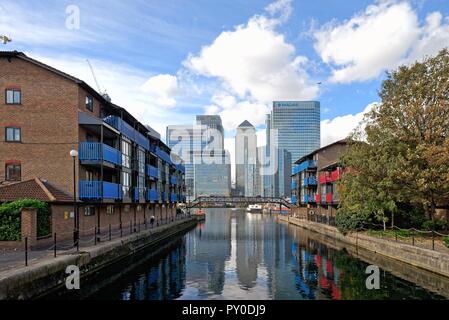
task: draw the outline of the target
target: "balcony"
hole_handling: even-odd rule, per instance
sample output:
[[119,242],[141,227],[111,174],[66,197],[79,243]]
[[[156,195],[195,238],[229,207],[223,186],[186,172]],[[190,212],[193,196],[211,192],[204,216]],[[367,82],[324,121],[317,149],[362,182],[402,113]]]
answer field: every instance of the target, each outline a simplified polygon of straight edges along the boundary
[[335,170],[331,173],[330,180],[332,182],[334,182],[338,181],[341,177],[342,172],[341,168],[339,168]]
[[121,185],[107,182],[95,181],[79,181],[79,198],[82,200],[100,200],[105,199],[116,200],[120,200],[123,198]]
[[100,163],[104,161],[114,165],[121,165],[122,160],[122,156],[120,151],[105,144],[90,142],[82,142],[79,146],[79,158],[81,162],[90,163]]
[[185,166],[181,164],[177,164],[176,167],[177,170],[184,174],[185,174]]
[[317,182],[316,177],[312,177],[314,176],[306,178],[305,178],[303,182],[303,186],[316,186],[317,184]]
[[159,199],[159,195],[156,189],[147,189],[147,193],[146,197],[147,201],[158,201]]
[[321,203],[321,195],[319,194],[317,194],[315,198],[316,199],[316,203]]
[[297,182],[295,179],[293,182],[292,180],[291,187],[292,190],[297,188]]
[[160,178],[158,176],[158,169],[156,167],[149,165],[147,165],[146,168],[147,177],[148,176],[151,178],[156,179]]
[[297,202],[297,196],[293,196],[291,197],[291,201],[293,204],[297,204],[298,200]]
[[164,202],[168,202],[168,199],[166,191],[165,193],[164,191],[161,195],[161,201]]
[[297,174],[301,172],[313,169],[316,169],[317,166],[316,161],[311,160],[307,160],[298,165],[293,168],[293,175]]
[[304,203],[315,203],[316,201],[315,195],[304,195],[303,200]]
[[135,187],[133,190],[132,198],[134,201],[138,201],[142,199],[143,200],[144,198],[145,188],[141,188]]
[[166,162],[170,164],[172,163],[171,158],[169,154],[162,150],[158,147],[156,147],[156,155],[160,158]]
[[172,194],[171,197],[171,202],[177,202],[178,201],[178,197],[177,194]]
[[333,196],[332,193],[327,193],[326,196],[325,201],[326,199],[326,203],[332,203]]
[[328,173],[325,173],[320,175],[319,180],[320,184],[325,184],[330,183],[332,182],[331,177],[332,176]]
[[143,148],[150,151],[150,144],[148,139],[142,134],[136,130],[129,124],[120,118],[116,116],[109,116],[103,119],[104,122],[110,125],[119,131],[125,136],[132,141],[143,147]]
[[176,185],[177,183],[177,177],[175,176],[171,176],[170,179],[170,184],[172,185]]

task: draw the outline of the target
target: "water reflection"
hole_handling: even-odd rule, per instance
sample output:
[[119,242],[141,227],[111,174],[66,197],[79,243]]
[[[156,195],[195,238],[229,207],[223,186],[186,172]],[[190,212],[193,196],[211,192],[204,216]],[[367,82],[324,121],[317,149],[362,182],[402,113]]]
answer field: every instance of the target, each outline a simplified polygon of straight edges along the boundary
[[333,248],[318,241],[305,230],[277,223],[272,216],[220,209],[208,210],[207,221],[176,241],[172,247],[158,256],[139,263],[134,269],[123,274],[117,280],[88,296],[92,298],[133,300],[176,299],[301,299],[430,299],[442,297],[391,274],[385,271],[381,273],[381,290],[367,290],[365,284],[366,276],[365,271],[368,264],[344,251]]

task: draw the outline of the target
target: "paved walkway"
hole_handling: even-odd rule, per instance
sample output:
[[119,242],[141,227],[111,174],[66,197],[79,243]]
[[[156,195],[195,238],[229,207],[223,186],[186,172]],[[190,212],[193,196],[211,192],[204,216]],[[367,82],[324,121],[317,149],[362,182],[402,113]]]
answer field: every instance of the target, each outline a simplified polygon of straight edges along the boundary
[[[12,270],[19,268],[25,267],[25,250],[0,250],[0,272]],[[161,228],[187,218],[180,217],[172,222],[168,221],[161,221],[159,226],[154,225],[153,229],[150,225],[143,224],[134,226],[131,231],[129,227],[124,227],[122,231],[118,228],[112,229],[111,236],[111,241],[122,237],[125,238],[128,236],[147,230],[152,230],[156,231]],[[34,249],[28,252],[28,267],[47,260],[54,259],[54,245],[52,244],[39,249]],[[70,239],[62,241],[58,241],[57,246],[57,257],[77,253],[77,249],[73,245],[73,240]],[[79,250],[81,251],[95,245],[94,234],[81,237]],[[109,242],[109,230],[105,230],[96,237],[101,239],[101,243],[105,243]]]

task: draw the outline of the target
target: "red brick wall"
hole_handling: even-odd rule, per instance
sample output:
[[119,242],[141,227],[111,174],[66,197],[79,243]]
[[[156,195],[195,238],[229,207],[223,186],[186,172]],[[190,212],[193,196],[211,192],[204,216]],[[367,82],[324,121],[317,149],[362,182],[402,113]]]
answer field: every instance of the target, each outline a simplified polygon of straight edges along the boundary
[[[37,176],[48,180],[66,191],[73,189],[72,170],[72,162],[69,154],[70,150],[77,148],[78,127],[77,123],[78,95],[78,87],[75,83],[26,61],[14,58],[9,63],[7,59],[0,59],[0,115],[0,183],[5,181],[5,162],[9,160],[17,160],[21,162],[22,180],[27,180]],[[22,128],[22,143],[5,143],[5,127],[10,124],[14,124]],[[12,86],[21,88],[22,96],[22,105],[5,105],[5,89]]]

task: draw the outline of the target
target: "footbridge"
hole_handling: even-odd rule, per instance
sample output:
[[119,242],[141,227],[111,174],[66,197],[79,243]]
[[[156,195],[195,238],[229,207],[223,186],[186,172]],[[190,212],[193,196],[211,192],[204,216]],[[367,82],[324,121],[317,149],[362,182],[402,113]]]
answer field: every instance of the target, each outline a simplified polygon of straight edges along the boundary
[[241,205],[242,204],[246,205],[255,204],[275,204],[289,208],[297,207],[296,205],[282,198],[270,197],[232,197],[210,196],[201,196],[186,205],[187,208],[203,207],[201,206],[205,205],[224,205],[230,204],[234,205],[237,204]]

